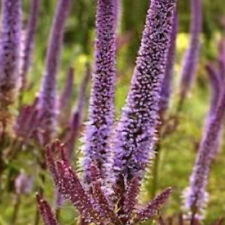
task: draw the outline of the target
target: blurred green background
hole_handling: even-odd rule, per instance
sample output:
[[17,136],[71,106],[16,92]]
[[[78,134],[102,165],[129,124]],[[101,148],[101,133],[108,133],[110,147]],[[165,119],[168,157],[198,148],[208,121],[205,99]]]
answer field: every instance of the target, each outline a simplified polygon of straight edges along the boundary
[[[174,192],[169,202],[164,210],[164,215],[169,216],[179,214],[182,204],[182,200],[181,196],[182,192],[187,185],[196,153],[196,146],[199,141],[205,116],[207,112],[209,104],[210,93],[207,76],[204,67],[206,62],[216,58],[217,50],[217,45],[224,32],[221,22],[225,15],[225,4],[223,0],[203,0],[203,30],[201,38],[202,45],[199,63],[197,72],[195,82],[182,111],[180,117],[180,123],[177,132],[162,140],[162,152],[159,168],[159,181],[158,190],[168,186],[174,187]],[[64,46],[62,54],[62,60],[58,82],[59,91],[64,83],[66,69],[70,66],[74,67],[76,72],[75,81],[75,93],[78,88],[84,72],[86,62],[93,63],[93,54],[95,10],[96,0],[74,0],[67,23],[65,31]],[[121,7],[119,28],[118,32],[119,42],[119,47],[117,57],[118,76],[116,92],[116,118],[118,118],[122,106],[123,106],[129,85],[145,19],[146,12],[149,4],[149,0],[122,0]],[[42,74],[43,75],[45,54],[50,27],[57,0],[42,0],[39,19],[38,28],[36,34],[33,58],[33,64],[29,74],[29,82],[33,83],[34,85],[31,91],[25,95],[25,102],[30,104],[39,87]],[[224,217],[225,213],[225,145],[223,144],[220,152],[213,162],[208,189],[210,196],[208,206],[206,213],[206,225],[218,217]],[[172,95],[169,113],[173,113],[175,109],[176,105],[178,86],[182,57],[187,46],[189,36],[190,0],[179,0],[178,8],[179,26],[179,31],[177,39],[177,48],[175,70],[173,81]],[[36,210],[35,205],[35,198],[34,194],[36,190],[34,185],[32,192],[22,197],[22,204],[19,212],[18,219],[15,225],[28,225],[33,223]],[[24,153],[12,167],[14,170],[21,170],[21,168],[28,174],[33,176],[36,184],[42,182],[36,179],[39,170],[31,158],[37,153],[32,153],[32,148],[30,154]],[[15,199],[13,194],[3,198],[0,204],[0,225],[9,225]],[[63,224],[74,224],[74,210],[69,203],[65,203],[62,208],[61,219]],[[145,180],[145,184],[141,195],[140,202],[146,202],[151,198],[152,178],[150,169]],[[49,176],[45,185],[46,195],[49,202],[53,203],[53,185]],[[29,0],[23,0],[24,28],[26,23],[29,10]],[[76,94],[74,94],[74,103],[76,98]]]

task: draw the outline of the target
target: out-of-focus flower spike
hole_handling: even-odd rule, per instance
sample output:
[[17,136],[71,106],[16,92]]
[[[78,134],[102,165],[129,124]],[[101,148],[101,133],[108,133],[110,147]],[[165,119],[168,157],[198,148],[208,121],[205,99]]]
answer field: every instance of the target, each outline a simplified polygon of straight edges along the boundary
[[63,36],[65,24],[72,0],[58,0],[58,3],[54,18],[53,24],[51,30],[50,36],[48,44],[47,53],[45,64],[45,70],[42,83],[40,90],[39,97],[39,103],[40,113],[45,116],[40,126],[41,131],[42,129],[43,137],[43,141],[42,145],[49,143],[53,135],[55,129],[56,115],[56,81],[58,70],[60,60],[61,50],[63,42]]
[[139,211],[135,219],[134,220],[134,224],[139,223],[149,219],[152,219],[156,214],[164,205],[167,202],[170,195],[172,191],[172,189],[171,188],[167,188],[153,199],[145,208]]
[[34,38],[36,29],[38,22],[38,18],[40,3],[41,0],[32,0],[30,4],[30,9],[27,27],[26,28],[26,33],[24,50],[24,54],[22,62],[21,78],[22,80],[21,88],[24,89],[26,85],[27,75],[28,71],[30,67],[32,55],[33,46],[34,42]]
[[93,82],[91,90],[91,94],[89,112],[89,119],[86,130],[84,139],[85,139],[84,151],[85,155],[84,157],[85,179],[87,183],[89,182],[90,172],[90,166],[92,162],[96,162],[103,178],[106,172],[106,166],[108,158],[108,141],[113,122],[114,107],[113,107],[116,72],[115,64],[116,46],[116,31],[118,15],[118,0],[98,0],[97,3],[96,26],[95,56],[95,62],[92,80]]
[[195,163],[189,182],[189,186],[186,190],[184,194],[184,205],[188,212],[190,212],[195,215],[202,219],[204,215],[202,215],[207,199],[206,187],[207,185],[209,173],[211,162],[215,154],[215,149],[218,148],[218,140],[221,132],[225,110],[225,86],[223,82],[223,88],[221,92],[221,96],[215,111],[207,121],[207,125],[203,131],[203,135],[199,147]]
[[14,129],[16,136],[22,139],[25,144],[29,139],[34,137],[36,129],[41,121],[41,119],[39,116],[38,110],[37,108],[38,102],[38,98],[35,98],[34,103],[33,101],[32,105],[24,106],[20,109],[20,112],[18,116],[17,117],[14,127]]
[[101,187],[100,174],[97,167],[95,165],[91,165],[91,192],[94,202],[94,204],[98,205],[99,208],[99,212],[103,218],[114,224],[122,225],[122,223],[120,220],[111,208],[107,198]]
[[222,74],[222,78],[224,81],[225,75],[225,38],[222,38],[219,43],[218,46],[218,63],[221,76]]
[[205,67],[209,77],[210,83],[209,81],[211,88],[211,99],[210,110],[209,114],[212,115],[210,114],[214,113],[217,108],[218,103],[221,96],[221,81],[220,77],[218,73],[219,73],[216,69],[212,64],[207,64]]
[[143,34],[141,45],[138,55],[134,72],[125,106],[122,111],[122,114],[116,130],[114,149],[114,158],[113,169],[116,181],[116,185],[120,187],[121,191],[124,192],[129,181],[138,174],[141,179],[148,162],[150,153],[152,152],[156,137],[156,128],[158,123],[159,111],[159,105],[161,86],[166,67],[166,60],[170,43],[174,13],[176,9],[176,0],[153,0],[150,4],[150,8],[147,15],[145,28]]
[[7,107],[14,102],[17,91],[19,87],[20,81],[20,65],[21,43],[21,34],[22,36],[21,29],[22,24],[21,15],[21,0],[1,0],[1,13],[2,21],[1,32],[0,55],[0,116],[0,122],[6,123],[9,115],[10,118],[10,113]]
[[15,186],[16,194],[20,195],[21,194],[29,193],[31,190],[33,185],[33,181],[32,177],[27,175],[23,172],[21,172],[17,177],[15,180]]
[[178,25],[177,16],[175,12],[173,20],[173,25],[171,34],[171,38],[170,47],[168,53],[166,67],[165,74],[164,78],[162,82],[159,106],[159,111],[161,116],[163,116],[164,113],[167,109],[169,104],[169,100],[171,92],[171,84],[174,71],[174,63],[176,51],[176,45],[177,29]]
[[44,200],[42,196],[38,194],[36,196],[38,207],[39,210],[42,217],[43,221],[45,225],[59,225],[59,223],[57,221],[55,216],[52,211],[50,206],[46,200]]
[[71,167],[70,167],[63,161],[57,161],[57,170],[59,178],[57,185],[61,194],[63,194],[64,198],[70,200],[72,203],[77,209],[86,221],[90,223],[94,222],[98,224],[104,221],[102,219],[98,212],[98,206],[96,206],[96,210],[90,201],[89,197],[82,186],[75,172],[72,171]]
[[200,35],[202,28],[202,0],[191,0],[191,18],[190,33],[190,37],[188,49],[187,49],[184,57],[181,71],[180,86],[180,97],[179,108],[181,107],[186,96],[193,82],[194,77],[196,70],[198,62],[199,55],[200,49]]
[[65,145],[65,149],[70,157],[71,157],[74,147],[75,143],[79,133],[79,129],[81,125],[82,121],[82,117],[83,111],[85,105],[86,97],[86,91],[89,81],[91,74],[91,69],[89,65],[87,65],[86,72],[86,73],[81,83],[78,95],[78,97],[74,110],[70,119],[69,127],[65,134],[64,141]]
[[71,108],[70,105],[71,99],[73,94],[74,80],[74,68],[69,68],[67,72],[67,75],[65,83],[63,90],[59,99],[59,104],[58,108],[59,114],[59,121],[60,127],[65,127],[66,124],[67,126],[68,120],[68,116],[69,118]]

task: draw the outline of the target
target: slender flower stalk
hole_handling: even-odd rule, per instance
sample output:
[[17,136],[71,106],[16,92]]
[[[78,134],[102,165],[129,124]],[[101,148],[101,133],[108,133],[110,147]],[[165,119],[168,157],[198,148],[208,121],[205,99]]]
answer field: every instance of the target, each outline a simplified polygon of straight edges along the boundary
[[122,114],[116,132],[114,150],[114,160],[113,169],[116,181],[116,185],[120,187],[121,191],[123,192],[130,180],[134,177],[138,175],[142,176],[148,162],[150,153],[153,152],[153,148],[155,141],[155,134],[157,125],[159,109],[158,105],[160,98],[161,84],[164,77],[166,66],[166,60],[170,44],[170,40],[172,29],[172,24],[176,6],[176,0],[153,0],[150,4],[150,8],[147,15],[145,28],[143,34],[141,45],[137,59],[135,68],[125,106],[122,111]]
[[[218,59],[218,64],[220,72],[220,73],[224,75],[225,73],[225,62],[224,64],[225,60],[225,38],[222,38],[219,43],[218,46],[218,57],[217,61]],[[223,77],[224,79],[224,76]]]
[[200,49],[200,35],[202,28],[202,0],[191,0],[191,18],[190,33],[190,37],[188,49],[186,51],[183,61],[181,72],[180,87],[180,91],[179,108],[182,107],[183,101],[185,98],[193,82],[194,76],[196,71]]
[[70,104],[73,93],[74,81],[74,70],[73,68],[69,68],[67,72],[67,75],[65,83],[63,90],[59,99],[58,106],[59,116],[58,123],[59,123],[61,128],[66,127],[64,126],[68,124],[68,118],[70,114],[71,109]]
[[223,120],[225,111],[225,93],[224,82],[222,82],[220,88],[221,89],[220,94],[218,97],[216,108],[212,111],[210,111],[209,115],[206,119],[206,125],[204,128],[203,135],[198,151],[194,167],[192,173],[190,177],[189,186],[184,194],[185,207],[188,211],[192,213],[192,217],[196,215],[201,216],[207,199],[206,187],[207,185],[209,173],[211,162],[214,157],[219,145],[218,141],[221,133],[222,125]]
[[114,107],[113,107],[116,72],[115,64],[116,44],[116,33],[118,8],[118,0],[98,0],[97,4],[96,27],[95,56],[95,62],[92,80],[93,82],[91,91],[91,95],[89,113],[89,119],[86,130],[85,137],[85,144],[84,148],[85,156],[84,160],[85,176],[86,182],[89,182],[90,172],[90,167],[91,163],[95,162],[101,172],[103,178],[105,174],[105,165],[108,159],[108,143],[113,121]]
[[33,50],[34,38],[36,29],[38,22],[38,18],[40,3],[41,0],[32,0],[30,4],[30,10],[27,27],[26,30],[25,44],[24,49],[24,54],[22,64],[21,78],[22,80],[21,89],[24,89],[26,85],[27,74],[31,64],[32,50]]
[[65,24],[72,0],[59,0],[58,3],[53,23],[48,44],[46,60],[45,65],[45,70],[41,87],[39,95],[39,107],[42,115],[44,115],[44,119],[40,127],[41,131],[44,133],[43,138],[43,145],[48,144],[54,132],[55,127],[54,127],[56,119],[56,81],[58,70],[60,59],[61,51],[63,40],[63,36]]
[[85,75],[80,86],[78,97],[75,107],[69,122],[69,127],[64,137],[65,148],[67,153],[69,156],[69,158],[71,158],[75,144],[77,138],[79,133],[79,129],[81,125],[82,121],[82,116],[85,104],[86,97],[86,93],[87,85],[88,85],[91,73],[90,67],[88,65],[87,68],[86,73]]
[[0,122],[4,123],[9,115],[8,106],[14,102],[16,93],[19,87],[20,80],[19,76],[20,66],[21,42],[21,28],[22,24],[21,11],[21,0],[1,0],[1,8],[2,22],[1,33],[0,56],[0,63],[1,61],[0,68]]
[[67,75],[64,87],[61,95],[59,101],[59,109],[60,111],[64,109],[64,108],[68,106],[70,100],[72,95],[73,86],[74,78],[74,70],[73,68],[69,68],[67,72]]
[[217,107],[219,99],[220,99],[221,91],[221,79],[218,73],[219,73],[212,64],[208,64],[207,63],[206,68],[209,78],[211,89],[211,99],[209,116],[210,115],[214,113]]

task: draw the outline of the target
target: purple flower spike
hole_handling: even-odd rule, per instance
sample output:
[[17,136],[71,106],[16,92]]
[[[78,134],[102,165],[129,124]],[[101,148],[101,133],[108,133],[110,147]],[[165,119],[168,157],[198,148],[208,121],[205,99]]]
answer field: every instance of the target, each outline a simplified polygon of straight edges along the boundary
[[221,40],[220,41],[218,45],[218,62],[220,73],[221,74],[223,79],[224,79],[225,71],[225,38],[224,38]]
[[43,78],[42,85],[40,91],[39,101],[39,105],[41,113],[44,117],[42,124],[40,126],[43,131],[44,135],[43,134],[44,139],[42,145],[49,143],[54,131],[54,126],[56,118],[56,81],[61,52],[63,37],[64,28],[66,20],[70,7],[72,0],[59,0],[58,3],[49,40],[45,65],[45,72]]
[[39,8],[40,4],[40,0],[32,0],[31,3],[30,7],[30,11],[29,15],[28,22],[26,30],[26,36],[24,50],[24,54],[22,64],[21,78],[22,80],[22,89],[25,88],[26,84],[26,76],[28,72],[31,62],[32,53],[33,47],[34,37],[38,21]]
[[215,154],[215,149],[218,148],[218,142],[222,127],[225,110],[225,93],[224,82],[223,84],[223,89],[220,96],[218,104],[215,110],[207,119],[206,124],[201,142],[198,151],[195,163],[194,168],[190,177],[189,186],[184,194],[185,207],[188,211],[197,216],[201,216],[207,199],[207,194],[205,190],[208,180],[210,166],[213,158]]
[[105,164],[108,158],[108,141],[112,126],[114,109],[113,105],[114,95],[114,90],[116,75],[115,61],[116,47],[116,32],[117,22],[118,0],[98,0],[96,20],[96,30],[95,53],[95,62],[93,75],[92,79],[93,83],[91,91],[91,95],[89,113],[89,119],[86,130],[85,137],[85,144],[84,148],[85,156],[84,160],[85,176],[86,181],[89,182],[90,172],[90,166],[92,162],[96,163],[103,177],[105,173]]
[[80,125],[81,127],[83,110],[84,109],[86,97],[86,93],[87,85],[88,85],[91,73],[90,67],[88,65],[87,68],[86,73],[80,86],[80,90],[79,90],[77,102],[75,106],[74,111],[70,119],[69,126],[69,127],[64,137],[65,148],[67,153],[68,153],[69,157],[71,157],[74,147],[76,140],[78,136]]
[[221,79],[219,75],[217,70],[215,69],[213,65],[207,63],[206,68],[209,78],[210,84],[212,92],[211,96],[210,113],[209,113],[210,115],[215,112],[216,109],[221,95]]
[[186,96],[192,84],[194,76],[196,71],[198,60],[200,48],[200,35],[202,27],[202,0],[191,0],[191,18],[190,37],[189,46],[185,54],[183,61],[181,73],[180,88],[180,103],[181,105]]
[[59,127],[66,127],[64,126],[68,124],[68,118],[70,114],[71,107],[70,106],[70,102],[73,94],[74,80],[74,70],[73,68],[69,68],[67,72],[67,75],[65,83],[63,90],[59,99],[59,104],[58,108],[59,112],[59,123],[61,126]]
[[165,76],[162,83],[160,98],[159,109],[161,116],[167,109],[169,104],[169,100],[171,92],[171,86],[172,78],[174,71],[174,65],[176,46],[177,27],[178,25],[177,16],[178,15],[174,14],[172,31],[171,34],[171,40],[170,47],[168,52],[167,61],[166,65]]
[[[15,95],[20,83],[19,75],[20,69],[21,40],[21,0],[2,0],[1,8],[2,8],[1,16],[2,16],[1,38],[0,51],[0,63],[1,61],[0,68],[0,110],[3,111],[15,100]],[[4,116],[2,112],[0,116]],[[0,118],[0,120],[3,119],[5,118]]]
[[166,67],[166,60],[170,44],[170,40],[172,29],[173,18],[176,7],[176,0],[152,0],[150,6],[147,16],[146,23],[138,56],[128,95],[125,106],[122,111],[121,118],[118,125],[115,138],[114,153],[114,163],[113,168],[115,175],[117,185],[124,191],[124,189],[131,179],[138,174],[141,178],[148,162],[150,153],[153,152],[153,147],[156,137],[155,133],[158,119],[158,115],[161,86]]
[[51,208],[46,200],[45,200],[38,194],[37,193],[36,197],[38,205],[39,210],[41,215],[43,219],[44,224],[47,225],[59,225],[57,221],[55,216],[52,211]]

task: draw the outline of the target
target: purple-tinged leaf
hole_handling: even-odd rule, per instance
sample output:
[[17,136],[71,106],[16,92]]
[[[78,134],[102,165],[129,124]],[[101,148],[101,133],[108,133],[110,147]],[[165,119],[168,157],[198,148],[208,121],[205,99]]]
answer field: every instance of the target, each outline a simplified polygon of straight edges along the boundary
[[42,145],[45,145],[49,143],[53,135],[55,129],[56,115],[56,81],[60,60],[61,50],[63,42],[63,36],[65,24],[69,11],[72,0],[58,0],[58,4],[56,10],[52,27],[48,44],[47,53],[45,64],[45,70],[39,94],[39,106],[41,111],[40,113],[45,117],[40,125],[40,126],[43,131],[43,141]]
[[38,207],[44,223],[46,225],[59,225],[59,224],[56,219],[56,218],[51,209],[51,208],[46,200],[44,200],[42,196],[38,194],[36,195]]
[[100,177],[101,179],[100,174],[97,167],[93,165],[91,167],[91,194],[93,198],[94,204],[96,204],[98,206],[99,210],[99,212],[104,219],[108,219],[112,224],[122,225],[122,223],[117,216],[111,207],[105,194],[102,189],[101,184]]
[[67,166],[69,165],[63,161],[57,161],[57,172],[59,180],[58,181],[56,185],[57,185],[60,193],[63,194],[64,198],[70,200],[72,203],[87,222],[94,222],[98,224],[99,224],[103,221],[97,210],[98,210],[98,206],[96,206],[96,210],[89,197],[82,186],[75,172],[72,171],[71,167]]
[[97,0],[96,28],[95,55],[95,61],[92,79],[93,85],[92,83],[89,113],[89,119],[85,133],[84,150],[85,158],[84,156],[85,179],[87,183],[89,183],[90,171],[90,167],[91,163],[96,162],[101,172],[101,176],[104,177],[106,172],[106,167],[109,157],[108,150],[109,148],[108,143],[113,121],[114,108],[113,104],[114,98],[114,90],[116,75],[115,61],[116,49],[116,31],[118,15],[118,0]]
[[124,210],[123,210],[127,220],[129,220],[133,211],[134,210],[137,203],[137,199],[140,189],[140,179],[137,175],[136,177],[133,177],[129,184],[125,193],[124,200]]
[[152,219],[157,213],[164,205],[167,202],[170,195],[172,191],[172,189],[170,188],[168,188],[166,189],[155,197],[145,208],[139,211],[135,219],[134,218],[134,223],[139,223],[149,219]]

